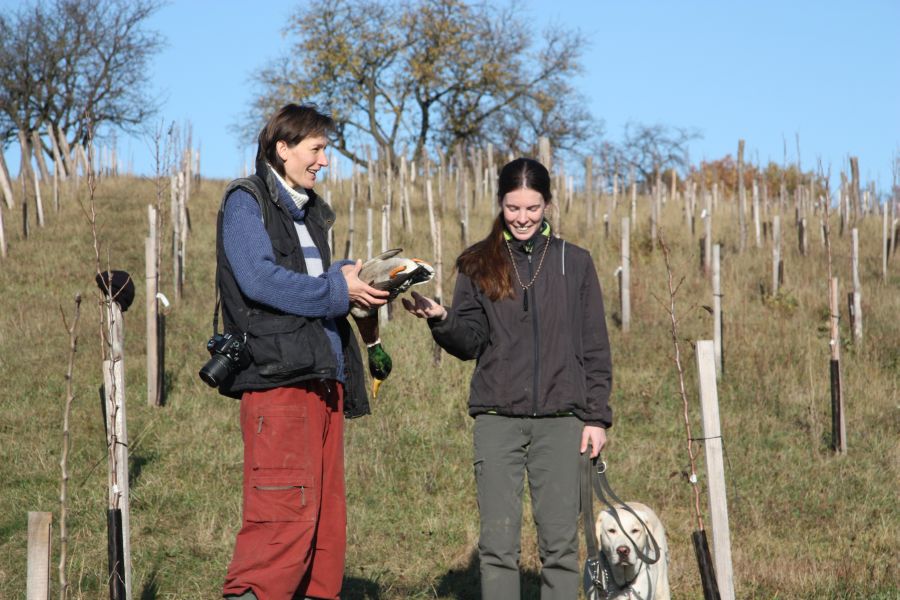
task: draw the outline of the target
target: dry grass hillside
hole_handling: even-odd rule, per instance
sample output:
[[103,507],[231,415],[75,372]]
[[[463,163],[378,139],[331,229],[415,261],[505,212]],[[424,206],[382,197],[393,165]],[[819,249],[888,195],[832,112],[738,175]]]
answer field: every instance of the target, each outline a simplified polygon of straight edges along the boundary
[[[900,511],[897,507],[900,455],[900,256],[892,259],[888,281],[881,282],[881,217],[871,215],[860,223],[864,340],[853,344],[846,317],[841,320],[849,453],[839,457],[830,452],[829,352],[826,259],[817,229],[811,228],[809,256],[797,252],[792,208],[783,213],[785,280],[780,294],[770,296],[771,246],[738,252],[737,220],[731,204],[723,201],[714,216],[714,239],[722,244],[726,371],[718,389],[725,451],[736,591],[739,598],[900,598]],[[95,196],[103,263],[135,275],[138,299],[126,315],[126,385],[130,455],[134,600],[217,598],[240,516],[241,451],[236,402],[217,395],[196,376],[205,359],[213,302],[215,217],[224,182],[204,180],[190,200],[192,231],[188,241],[184,298],[168,310],[165,407],[146,406],[143,281],[147,204],[156,202],[152,180],[124,178],[101,180]],[[98,390],[101,380],[98,299],[91,231],[71,189],[65,191],[60,212],[47,208],[46,226],[21,239],[22,205],[3,214],[10,255],[0,261],[0,574],[0,598],[24,598],[27,511],[52,511],[58,536],[60,459],[68,340],[61,313],[71,316],[75,293],[83,295],[71,430],[68,575],[73,599],[106,598],[106,448]],[[432,343],[425,326],[399,310],[381,335],[394,360],[394,373],[382,387],[371,416],[348,422],[346,440],[350,543],[345,598],[393,599],[408,598],[477,598],[477,514],[471,465],[471,422],[465,408],[471,365],[445,356],[439,368],[432,365]],[[670,577],[675,599],[702,597],[690,534],[692,497],[682,411],[665,302],[668,298],[662,252],[649,244],[648,198],[638,198],[638,224],[632,239],[632,328],[626,335],[618,326],[619,221],[629,208],[620,205],[607,238],[601,226],[587,232],[581,196],[560,215],[564,237],[591,250],[604,290],[613,351],[615,424],[607,453],[610,482],[621,496],[651,505],[666,524],[671,552]],[[712,338],[711,286],[698,267],[698,239],[684,225],[681,200],[670,200],[661,215],[662,231],[671,249],[674,276],[685,279],[676,301],[694,435],[701,436],[692,341]],[[433,255],[420,177],[413,195],[413,233],[405,233],[398,213],[393,215],[393,245],[426,259]],[[450,194],[443,204],[444,294],[450,298],[454,277],[451,266],[460,249],[458,212]],[[522,558],[528,598],[539,598],[534,528],[526,515]],[[834,267],[845,299],[850,279],[850,234],[839,235],[833,218]],[[339,217],[334,242],[342,255],[347,233],[347,182],[331,192]],[[471,209],[471,239],[485,235],[495,207],[484,201]],[[169,237],[164,238],[161,290],[173,299]],[[356,254],[365,253],[365,196],[356,210]],[[57,580],[58,539],[54,539],[52,582]],[[380,219],[374,224],[376,248],[380,248]]]

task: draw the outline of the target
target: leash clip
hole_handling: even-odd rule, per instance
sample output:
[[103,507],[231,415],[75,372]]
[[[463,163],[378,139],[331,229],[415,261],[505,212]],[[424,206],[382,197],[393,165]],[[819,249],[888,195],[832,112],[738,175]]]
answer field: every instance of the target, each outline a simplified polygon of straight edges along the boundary
[[596,471],[598,475],[601,474],[605,473],[607,469],[607,465],[606,461],[602,460],[601,460],[596,463]]
[[601,560],[598,558],[588,558],[586,561],[586,565],[589,578],[595,587],[600,591],[606,592],[606,580],[605,573],[601,568]]

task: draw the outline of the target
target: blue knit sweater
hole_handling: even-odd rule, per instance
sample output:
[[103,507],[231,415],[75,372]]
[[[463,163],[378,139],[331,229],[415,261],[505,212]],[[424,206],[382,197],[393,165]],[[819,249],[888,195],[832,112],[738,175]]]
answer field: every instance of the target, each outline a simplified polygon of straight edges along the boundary
[[[317,277],[292,271],[276,264],[271,242],[263,223],[260,207],[251,195],[241,189],[236,189],[228,196],[223,217],[223,241],[225,253],[241,291],[248,298],[287,313],[312,318],[321,318],[336,358],[338,379],[343,382],[343,353],[339,334],[333,319],[347,314],[349,310],[349,291],[340,267],[354,262],[344,260],[334,262],[327,271]],[[279,200],[289,211],[295,222],[303,225],[306,211],[297,207],[287,190],[278,182]],[[321,259],[317,247],[303,247],[304,259]]]

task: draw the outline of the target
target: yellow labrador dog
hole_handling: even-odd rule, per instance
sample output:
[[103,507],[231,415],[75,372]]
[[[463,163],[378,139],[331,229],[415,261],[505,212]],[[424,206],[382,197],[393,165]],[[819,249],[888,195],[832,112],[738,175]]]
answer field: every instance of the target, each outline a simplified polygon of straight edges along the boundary
[[586,595],[589,600],[618,599],[645,600],[671,600],[668,579],[668,551],[664,529],[660,520],[650,508],[638,502],[626,503],[646,524],[659,546],[659,560],[651,565],[641,560],[637,549],[652,559],[656,555],[646,531],[631,513],[621,508],[617,512],[621,527],[609,509],[602,512],[596,522],[595,531],[601,547],[601,566],[606,584],[605,595],[592,584],[589,575],[585,574]]

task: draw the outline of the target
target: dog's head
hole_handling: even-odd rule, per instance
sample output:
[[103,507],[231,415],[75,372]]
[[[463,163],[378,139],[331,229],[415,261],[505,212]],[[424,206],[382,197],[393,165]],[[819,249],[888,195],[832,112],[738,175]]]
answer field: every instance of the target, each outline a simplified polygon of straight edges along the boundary
[[617,512],[618,522],[613,514],[612,510],[608,509],[602,512],[597,520],[596,531],[603,552],[611,565],[626,568],[633,567],[639,559],[637,549],[647,552],[647,532],[632,513],[620,508]]

